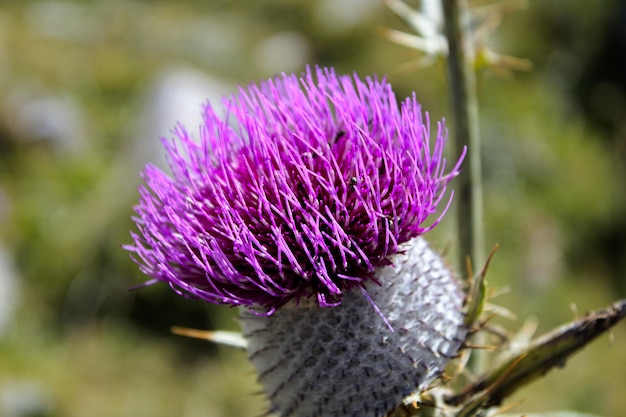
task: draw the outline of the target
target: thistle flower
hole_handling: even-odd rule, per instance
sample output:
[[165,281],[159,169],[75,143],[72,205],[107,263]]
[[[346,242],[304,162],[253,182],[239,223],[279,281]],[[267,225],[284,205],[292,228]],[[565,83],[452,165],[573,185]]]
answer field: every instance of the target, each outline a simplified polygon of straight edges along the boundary
[[[441,259],[419,236],[436,225],[447,208],[438,209],[448,183],[458,172],[460,161],[448,172],[442,155],[446,132],[440,122],[432,150],[428,115],[424,118],[414,95],[399,106],[389,84],[383,80],[336,75],[332,69],[307,70],[301,77],[284,75],[244,89],[225,103],[226,117],[222,120],[209,105],[204,107],[204,121],[198,142],[182,127],[175,129],[176,140],[164,141],[172,176],[151,165],[146,167],[135,221],[140,232],[131,234],[135,243],[126,247],[151,282],[166,281],[177,293],[214,303],[244,306],[241,317],[251,360],[275,410],[282,416],[380,416],[398,404],[405,395],[426,387],[456,353],[465,337],[460,284]],[[430,215],[440,213],[427,224]]]

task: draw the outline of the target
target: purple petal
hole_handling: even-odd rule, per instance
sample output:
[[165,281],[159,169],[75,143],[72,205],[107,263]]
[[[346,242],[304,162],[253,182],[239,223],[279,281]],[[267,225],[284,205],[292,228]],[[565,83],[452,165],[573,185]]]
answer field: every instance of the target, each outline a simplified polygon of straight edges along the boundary
[[288,74],[239,90],[239,95],[225,101],[228,117],[221,120],[209,105],[205,106],[199,142],[195,142],[182,126],[175,129],[176,140],[163,140],[172,173],[171,177],[149,164],[144,171],[139,203],[135,208],[138,233],[132,233],[133,244],[125,246],[144,273],[154,280],[168,282],[178,293],[216,303],[261,307],[270,313],[293,298],[314,297],[321,306],[338,305],[346,292],[371,280],[375,268],[389,263],[388,257],[397,253],[399,245],[435,227],[445,212],[445,207],[431,224],[424,224],[431,214],[435,214],[448,182],[459,172],[460,159],[448,174],[442,156],[446,133],[441,121],[431,148],[429,118],[424,122],[420,105],[413,95],[399,106],[389,84],[384,80],[336,75],[332,69],[309,70],[300,78]]

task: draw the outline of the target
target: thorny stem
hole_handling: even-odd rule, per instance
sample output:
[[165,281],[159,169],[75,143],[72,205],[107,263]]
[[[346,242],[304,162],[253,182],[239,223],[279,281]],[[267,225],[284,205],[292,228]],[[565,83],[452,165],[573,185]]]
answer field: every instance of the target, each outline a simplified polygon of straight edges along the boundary
[[461,155],[466,146],[469,157],[464,162],[465,166],[459,176],[456,195],[460,244],[460,258],[459,265],[467,278],[469,273],[466,266],[466,257],[470,257],[474,265],[481,265],[484,260],[484,239],[482,207],[482,188],[478,107],[475,73],[473,64],[474,56],[466,0],[442,0],[444,19],[444,31],[448,45],[448,54],[447,67],[450,86],[450,98],[455,131],[457,154]]
[[447,403],[453,405],[463,405],[456,417],[465,417],[474,416],[479,410],[498,405],[507,397],[521,387],[544,375],[550,370],[556,367],[563,367],[568,358],[615,325],[626,316],[626,299],[619,301],[604,309],[588,314],[583,318],[557,328],[534,341],[522,351],[509,358],[499,365],[469,385],[459,393],[446,398]]
[[[465,166],[460,174],[456,188],[456,198],[458,222],[459,248],[459,270],[469,280],[471,272],[466,261],[468,257],[473,265],[481,265],[484,261],[484,233],[482,200],[481,153],[479,129],[478,105],[474,67],[474,54],[469,23],[469,13],[466,0],[442,0],[444,23],[444,32],[448,46],[447,70],[450,87],[450,97],[457,155],[461,155],[466,146],[468,155],[464,162]],[[484,355],[479,354],[474,356],[470,365],[475,372],[483,369]]]

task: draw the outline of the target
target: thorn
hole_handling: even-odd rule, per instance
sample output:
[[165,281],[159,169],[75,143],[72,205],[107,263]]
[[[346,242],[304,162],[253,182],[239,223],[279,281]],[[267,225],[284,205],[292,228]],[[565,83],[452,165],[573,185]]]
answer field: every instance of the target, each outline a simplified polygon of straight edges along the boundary
[[503,328],[499,326],[493,325],[483,325],[482,330],[486,332],[495,336],[500,339],[500,343],[504,343],[510,340],[510,338],[506,330]]
[[[490,415],[490,417],[496,417],[505,413],[519,406],[525,402],[524,400],[519,400],[505,406],[503,406],[497,409],[493,415]],[[521,417],[526,417],[526,415],[522,415]]]
[[465,342],[462,347],[462,348],[467,349],[472,349],[491,350],[495,350],[499,348],[497,346],[485,345],[477,345],[466,342]]
[[240,333],[228,331],[210,331],[194,329],[176,326],[172,326],[170,330],[174,334],[213,342],[245,350],[247,349],[247,342]]
[[269,409],[259,414],[258,414],[254,417],[268,417],[274,414],[275,410]]
[[468,275],[467,279],[470,279],[472,276],[473,278],[473,267],[472,262],[470,256],[467,256],[466,259],[466,270],[468,271]]
[[511,292],[511,287],[509,286],[504,286],[502,287],[495,287],[490,289],[488,294],[488,298],[496,298],[502,295],[507,294]]
[[517,319],[517,316],[511,311],[501,306],[496,305],[492,304],[486,304],[485,306],[485,310],[489,311],[498,316],[509,320],[514,321]]
[[453,376],[448,375],[444,373],[445,374],[441,374],[439,378],[443,381],[444,385],[447,381],[448,382],[453,379]]
[[457,363],[455,367],[455,375],[457,376],[461,375],[465,375],[468,380],[472,380],[473,376],[470,371],[467,365],[471,354],[471,350],[468,349],[464,350],[459,350],[460,356]]
[[499,248],[499,243],[496,243],[490,252],[484,265],[480,275],[484,278],[486,274],[491,261],[493,257]]

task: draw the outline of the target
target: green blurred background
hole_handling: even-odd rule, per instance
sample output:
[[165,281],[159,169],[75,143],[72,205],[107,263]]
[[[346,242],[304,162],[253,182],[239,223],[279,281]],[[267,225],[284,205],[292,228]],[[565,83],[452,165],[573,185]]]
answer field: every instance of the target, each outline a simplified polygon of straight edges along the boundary
[[[424,69],[398,70],[421,56],[419,52],[387,42],[376,28],[408,29],[377,0],[213,0],[199,1],[116,0],[50,1],[0,1],[0,417],[25,417],[196,417],[256,416],[266,409],[253,373],[243,353],[170,334],[170,325],[237,330],[236,310],[175,297],[164,284],[128,292],[128,288],[144,279],[120,245],[128,242],[141,167],[148,161],[163,162],[159,141],[179,120],[194,130],[202,102],[234,91],[235,86],[283,72],[301,71],[307,63],[335,66],[341,72],[387,74],[400,98],[414,91],[434,121],[448,114],[449,103],[443,61]],[[501,244],[488,274],[490,286],[510,291],[492,301],[517,313],[518,320],[500,322],[516,331],[528,316],[538,317],[540,332],[594,309],[626,296],[626,2],[618,0],[530,0],[528,9],[508,15],[488,43],[497,51],[532,60],[533,71],[507,74],[486,69],[478,74],[483,151],[487,248]],[[568,408],[611,417],[626,416],[626,325],[621,325],[568,362],[567,366],[516,395],[517,413]],[[453,213],[429,237],[438,248],[455,247]]]

